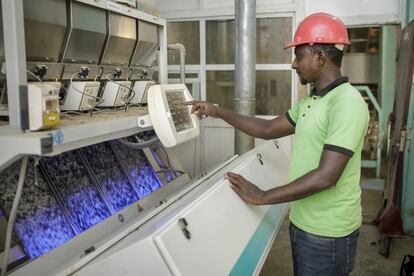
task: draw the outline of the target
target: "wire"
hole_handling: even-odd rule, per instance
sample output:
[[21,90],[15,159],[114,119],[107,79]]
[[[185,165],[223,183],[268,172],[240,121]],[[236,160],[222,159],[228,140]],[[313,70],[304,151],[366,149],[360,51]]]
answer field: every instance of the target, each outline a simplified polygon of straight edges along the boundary
[[155,144],[159,143],[160,139],[157,137],[150,140],[142,142],[135,143],[126,141],[127,140],[122,139],[118,139],[118,141],[122,144],[134,149],[143,149],[151,146]]
[[167,160],[167,165],[168,163],[169,169],[170,167],[172,171],[177,178],[176,170],[172,165],[170,160],[169,155],[168,153],[162,145],[159,148],[163,151],[166,156]]
[[80,90],[76,88],[73,84],[73,80],[74,76],[79,74],[81,72],[76,72],[71,76],[70,81],[70,85],[74,90],[83,95],[89,97],[93,98],[97,100],[100,100],[100,102],[96,103],[94,107],[98,106],[98,105],[103,103],[105,100],[103,98],[87,94]]
[[0,106],[3,102],[6,94],[6,86],[3,86],[1,89],[0,94],[1,92],[0,97]]
[[152,78],[147,76],[147,75],[136,73],[134,73],[135,76],[135,74],[142,77],[143,77],[143,78],[148,80],[153,81],[155,82],[153,78],[152,80]]
[[[144,88],[144,92],[141,99],[141,104],[143,102],[148,91],[149,87],[146,87]],[[148,86],[148,84],[146,85]]]
[[167,173],[172,173],[176,172],[180,173],[180,175],[186,174],[184,173],[186,172],[179,170],[174,170],[176,171],[170,170],[166,170],[164,171],[156,171],[157,174],[162,173],[166,174]]
[[[111,75],[115,76],[114,75],[114,73],[110,73],[112,74],[108,74],[106,77],[107,80],[116,84],[120,86],[124,87],[128,89],[132,92],[132,96],[130,97],[129,98],[125,104],[125,110],[126,112],[129,105],[131,100],[135,97],[136,93],[132,88],[122,84],[113,79],[110,78]],[[140,106],[141,108],[141,105],[137,105]]]
[[28,161],[28,156],[24,156],[22,160],[21,165],[19,177],[15,196],[9,218],[7,226],[6,235],[5,247],[3,261],[2,265],[1,276],[6,276],[9,256],[9,253],[11,242],[13,227],[16,216],[17,210],[22,192],[24,182],[25,178]]
[[32,72],[26,69],[27,74],[28,73],[38,80],[40,83],[44,84],[44,83],[39,76],[38,76]]
[[[143,74],[135,73],[133,74],[135,74],[142,77],[147,80],[155,82],[155,80],[150,77],[147,76]],[[144,89],[144,92],[141,99],[141,104],[145,98],[145,97],[147,93],[148,89]],[[131,99],[132,101],[133,96]]]
[[70,116],[70,114],[75,115],[82,115],[82,113],[76,111],[72,111],[68,110],[60,113],[62,115]]

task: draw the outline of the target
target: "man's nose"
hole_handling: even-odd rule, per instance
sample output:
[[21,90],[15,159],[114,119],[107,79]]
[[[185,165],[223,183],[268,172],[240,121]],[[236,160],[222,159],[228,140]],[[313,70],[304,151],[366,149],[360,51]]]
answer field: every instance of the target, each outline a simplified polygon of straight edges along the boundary
[[291,67],[292,69],[296,69],[297,68],[297,64],[296,59],[292,62]]

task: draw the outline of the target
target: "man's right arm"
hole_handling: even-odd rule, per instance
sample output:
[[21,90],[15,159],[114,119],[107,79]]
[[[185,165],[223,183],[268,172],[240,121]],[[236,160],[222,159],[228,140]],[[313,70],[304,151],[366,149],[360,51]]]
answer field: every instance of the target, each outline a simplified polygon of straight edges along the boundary
[[222,119],[229,124],[251,136],[263,139],[273,139],[293,134],[295,132],[295,128],[289,121],[285,115],[269,120],[246,116],[230,111],[218,107],[210,103],[206,102],[192,101],[194,102],[187,102],[186,105],[192,105],[192,113],[196,114],[201,120],[205,115]]

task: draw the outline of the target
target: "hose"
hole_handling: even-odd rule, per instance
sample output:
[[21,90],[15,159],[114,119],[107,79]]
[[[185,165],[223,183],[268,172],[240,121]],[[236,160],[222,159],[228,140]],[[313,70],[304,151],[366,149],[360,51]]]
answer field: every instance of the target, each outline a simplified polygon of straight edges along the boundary
[[157,137],[150,140],[142,142],[137,143],[129,142],[123,139],[118,139],[118,141],[122,144],[134,149],[143,149],[151,146],[155,144],[160,142],[159,138]]

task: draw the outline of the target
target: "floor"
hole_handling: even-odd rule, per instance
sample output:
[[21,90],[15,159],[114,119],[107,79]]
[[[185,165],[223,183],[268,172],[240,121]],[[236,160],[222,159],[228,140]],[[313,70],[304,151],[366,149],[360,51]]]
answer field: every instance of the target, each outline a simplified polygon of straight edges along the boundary
[[[358,247],[356,264],[351,276],[380,276],[399,275],[399,271],[403,256],[407,254],[414,255],[414,238],[393,239],[390,257],[386,258],[378,253],[376,243],[379,237],[377,226],[370,224],[373,218],[375,218],[382,203],[382,192],[377,189],[363,189],[362,194],[363,224],[360,230],[360,235],[358,243]],[[293,275],[293,271],[291,257],[291,251],[288,230],[289,219],[286,217],[270,250],[270,252],[261,271],[260,276],[275,276],[280,275],[284,276]]]

